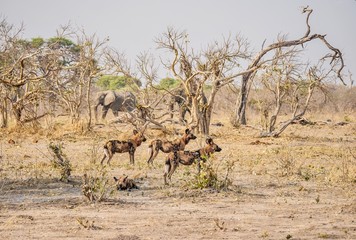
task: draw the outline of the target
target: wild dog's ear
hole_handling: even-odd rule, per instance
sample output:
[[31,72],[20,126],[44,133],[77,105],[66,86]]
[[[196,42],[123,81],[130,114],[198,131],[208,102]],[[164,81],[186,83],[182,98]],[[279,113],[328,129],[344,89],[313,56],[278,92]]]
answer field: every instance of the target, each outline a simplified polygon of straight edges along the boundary
[[190,133],[190,129],[187,128],[185,131],[186,134],[189,134]]
[[118,180],[114,175],[114,177],[113,177],[116,183]]
[[137,130],[133,130],[133,134],[135,135],[139,132]]
[[128,177],[129,176],[125,176],[123,180],[123,182],[126,182]]
[[213,143],[213,139],[211,137],[207,137],[206,142],[207,144],[211,145]]

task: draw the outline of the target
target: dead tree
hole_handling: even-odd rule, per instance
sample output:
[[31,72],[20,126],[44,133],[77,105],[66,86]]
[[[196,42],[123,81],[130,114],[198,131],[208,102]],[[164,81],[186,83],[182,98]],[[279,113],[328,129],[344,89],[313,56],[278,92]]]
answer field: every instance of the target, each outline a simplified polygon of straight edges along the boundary
[[95,35],[89,36],[82,30],[77,36],[79,48],[80,49],[78,63],[76,67],[78,74],[79,85],[85,85],[85,90],[84,95],[86,98],[88,116],[87,127],[86,125],[87,130],[91,130],[92,119],[91,96],[92,85],[93,81],[99,77],[102,73],[103,68],[98,64],[103,56],[103,48],[107,41],[102,41],[98,39]]
[[293,40],[284,40],[273,43],[268,46],[263,48],[259,53],[257,53],[248,66],[245,73],[242,76],[241,90],[238,98],[236,102],[235,112],[233,120],[233,124],[236,125],[242,124],[243,125],[247,124],[246,117],[246,109],[248,98],[249,91],[249,87],[254,78],[257,71],[263,67],[266,62],[270,61],[270,59],[266,59],[265,56],[272,51],[276,50],[275,49],[295,47],[304,48],[304,44],[309,42],[318,40],[331,51],[320,59],[330,59],[330,63],[334,67],[334,71],[339,79],[345,84],[341,73],[344,67],[344,62],[341,51],[330,44],[326,39],[326,34],[311,34],[311,28],[309,23],[309,19],[313,11],[308,6],[303,9],[303,13],[307,15],[306,20],[307,30],[305,34],[301,38]]
[[26,123],[36,121],[47,113],[37,114],[37,104],[43,97],[46,91],[47,86],[43,84],[43,80],[52,72],[55,64],[53,61],[43,61],[54,52],[45,47],[40,48],[27,41],[20,38],[20,34],[23,30],[22,26],[16,30],[13,25],[8,24],[4,19],[0,23],[0,44],[1,48],[0,63],[0,88],[3,94],[2,99],[4,102],[1,109],[2,112],[3,126],[7,126],[8,112],[11,109],[17,125],[22,125]]
[[[136,127],[148,123],[153,124],[155,128],[160,129],[165,132],[169,131],[165,128],[165,121],[164,117],[167,113],[157,114],[160,104],[166,96],[158,94],[158,91],[150,89],[151,83],[157,80],[157,69],[155,65],[153,57],[147,53],[144,53],[138,56],[136,60],[136,68],[133,70],[129,62],[126,58],[125,55],[114,49],[107,49],[105,56],[106,62],[105,64],[107,71],[113,75],[123,75],[130,81],[128,85],[137,98],[136,107],[134,111],[126,113],[124,121],[129,123]],[[142,88],[137,84],[142,82],[146,82],[149,84]]]
[[[156,43],[160,49],[167,50],[172,58],[162,63],[167,70],[182,84],[186,98],[186,106],[191,114],[191,121],[186,124],[196,129],[201,133],[205,135],[209,134],[210,121],[216,94],[223,87],[233,82],[235,77],[242,75],[240,61],[249,57],[248,52],[248,45],[244,38],[239,37],[225,39],[220,43],[216,42],[210,45],[206,49],[196,53],[189,44],[188,35],[184,32],[179,32],[172,28],[168,28],[166,32],[156,39]],[[168,89],[164,89],[162,95],[162,89],[155,88],[154,83],[157,82],[157,69],[152,56],[147,53],[142,54],[137,57],[136,66],[136,70],[133,70],[123,54],[121,54],[114,50],[107,52],[107,67],[112,70],[115,74],[122,74],[129,78],[133,79],[140,78],[141,82],[147,82],[146,88],[141,89],[138,93],[141,97],[141,101],[140,105],[152,111],[145,120],[150,122],[165,131],[165,120],[159,120],[165,113],[161,116],[157,116],[156,111],[162,99],[176,95],[173,90]],[[207,84],[211,86],[211,92],[209,97],[205,98],[204,93],[204,88]]]
[[[262,110],[265,119],[265,128],[261,131],[261,136],[265,137],[269,136],[278,137],[289,125],[297,120],[301,119],[306,112],[309,106],[309,104],[316,89],[323,89],[324,82],[326,82],[332,68],[327,72],[320,71],[322,63],[321,61],[318,65],[310,66],[300,63],[296,58],[299,52],[293,48],[284,51],[280,48],[275,50],[275,54],[273,60],[270,64],[266,64],[262,73],[258,79],[262,84],[264,92],[264,96],[269,93],[272,95],[270,104],[265,104],[273,109],[266,108]],[[284,114],[289,115],[289,119],[277,125],[277,120],[282,110]],[[289,109],[291,113],[287,113]]]
[[[197,128],[199,132],[205,135],[209,135],[210,122],[216,94],[222,87],[233,82],[234,78],[243,74],[240,70],[240,62],[249,57],[248,52],[248,45],[246,41],[240,37],[224,39],[221,43],[216,42],[208,46],[206,50],[197,51],[192,48],[189,43],[188,34],[184,32],[178,32],[172,28],[168,28],[166,33],[156,40],[160,49],[168,50],[171,54],[172,58],[165,63],[165,67],[170,71],[174,78],[180,81],[185,91],[187,98],[186,102],[188,102],[187,106],[190,110],[192,119],[189,125],[194,128]],[[204,85],[211,85],[211,92],[206,102],[202,101],[205,98],[204,93]]]

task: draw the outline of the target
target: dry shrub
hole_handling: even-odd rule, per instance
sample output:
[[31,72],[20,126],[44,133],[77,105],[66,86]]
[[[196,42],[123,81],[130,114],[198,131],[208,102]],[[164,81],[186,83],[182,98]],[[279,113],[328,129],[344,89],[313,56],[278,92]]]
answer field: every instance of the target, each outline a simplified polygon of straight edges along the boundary
[[102,228],[99,227],[94,225],[94,221],[91,221],[82,217],[79,217],[76,219],[78,224],[85,229],[90,230],[97,230]]
[[211,188],[215,190],[227,190],[232,185],[232,181],[230,175],[235,165],[235,161],[233,160],[226,161],[222,160],[216,161],[215,156],[216,155],[212,155],[209,159],[205,159],[201,161],[201,169],[200,174],[195,174],[194,178],[186,180],[185,186],[190,188],[197,189]]
[[325,175],[327,172],[326,168],[324,166],[320,166],[312,164],[309,164],[305,166],[301,166],[298,170],[297,174],[303,179],[306,181],[313,180],[314,180],[321,176],[325,176]]
[[53,167],[57,169],[59,169],[60,173],[61,176],[60,181],[68,182],[71,174],[72,168],[70,163],[63,151],[64,148],[62,143],[50,143],[48,147],[50,151],[52,154],[53,158],[51,161]]
[[356,165],[355,150],[349,147],[337,148],[338,149],[327,147],[311,147],[295,148],[283,146],[272,150],[272,158],[276,167],[277,175],[280,177],[286,177],[297,176],[306,181],[316,180],[319,181],[325,181],[329,183],[356,183]]
[[[356,108],[356,88],[347,86],[329,84],[324,86],[323,91],[319,90],[315,90],[307,111],[305,115],[311,115],[318,114],[323,116],[324,120],[338,118],[344,115],[343,119],[338,119],[338,121],[343,121],[350,122],[356,120],[353,116],[355,116]],[[248,124],[259,126],[263,129],[267,127],[270,117],[275,106],[275,100],[272,94],[267,90],[258,86],[250,90],[246,113],[247,111]],[[291,108],[290,104],[286,102],[281,109],[278,118],[278,123],[285,121],[284,115],[290,116],[291,112]],[[231,106],[235,106],[234,104],[230,104]]]
[[327,182],[331,184],[339,183],[352,184],[356,183],[356,159],[352,152],[356,150],[346,147],[336,149],[329,149],[329,151],[323,150],[323,159],[318,160],[320,161],[311,162],[302,166],[298,169],[298,175],[303,179],[307,181],[312,180],[316,180],[323,181]]
[[94,140],[91,145],[90,152],[85,154],[87,155],[87,156],[90,160],[90,164],[94,164],[95,165],[97,161],[101,156],[102,158],[102,151],[99,151],[104,147],[98,141]]
[[85,173],[83,176],[82,191],[84,196],[91,202],[99,202],[105,199],[110,195],[113,193],[115,187],[109,184],[109,181],[107,171],[105,167],[97,166],[99,167],[94,167],[89,173]]
[[347,86],[339,85],[329,85],[325,87],[328,91],[326,96],[322,96],[322,95],[318,97],[319,101],[317,101],[312,110],[323,112],[332,113],[338,113],[342,112],[347,113],[347,112],[351,113],[356,111],[356,88]]
[[335,162],[328,172],[326,179],[330,182],[356,183],[356,149],[354,148],[341,148],[338,152],[337,150],[334,161]]
[[216,96],[214,104],[214,112],[219,112],[219,116],[222,113],[233,113],[234,107],[235,107],[236,99],[238,95],[238,90],[233,87],[229,86],[226,86],[222,88],[221,89],[216,95]]
[[16,122],[10,121],[8,129],[2,129],[1,132],[5,131],[9,134],[19,134],[29,136],[37,135],[38,136],[43,136],[47,138],[56,139],[62,138],[64,136],[69,134],[84,135],[88,134],[87,127],[87,121],[83,119],[79,120],[72,124],[68,116],[62,116],[54,117],[49,115],[40,120],[20,125],[16,125]]
[[273,150],[276,155],[275,160],[275,162],[277,166],[277,170],[279,171],[279,175],[283,177],[286,176],[290,176],[296,173],[296,161],[294,156],[290,148],[285,147],[281,147]]

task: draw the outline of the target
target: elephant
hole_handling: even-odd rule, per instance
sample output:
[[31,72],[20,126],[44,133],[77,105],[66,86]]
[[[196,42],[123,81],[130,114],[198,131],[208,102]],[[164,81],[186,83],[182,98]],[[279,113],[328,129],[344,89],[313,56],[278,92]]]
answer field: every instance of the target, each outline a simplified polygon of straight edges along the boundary
[[136,107],[136,98],[134,94],[130,92],[118,92],[111,90],[107,90],[109,91],[103,91],[98,93],[95,100],[94,110],[96,122],[97,120],[97,111],[100,104],[102,107],[102,119],[106,119],[105,118],[109,109],[111,109],[115,117],[117,117],[119,111],[123,112],[126,111],[130,112],[134,110]]
[[[190,109],[192,102],[191,98],[187,98],[187,96],[184,90],[185,89],[180,88],[175,90],[174,90],[168,101],[168,110],[170,113],[170,117],[172,120],[173,116],[173,112],[175,104],[177,104],[179,108],[179,120],[184,126],[186,123],[185,116],[187,112],[191,115]],[[203,91],[202,94],[201,104],[205,104],[207,103],[207,99]]]

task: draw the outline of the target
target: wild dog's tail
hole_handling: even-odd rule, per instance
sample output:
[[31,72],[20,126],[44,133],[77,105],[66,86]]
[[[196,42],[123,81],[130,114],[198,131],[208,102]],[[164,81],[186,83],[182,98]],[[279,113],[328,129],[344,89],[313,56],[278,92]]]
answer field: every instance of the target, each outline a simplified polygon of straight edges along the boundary
[[170,161],[169,157],[168,156],[165,162],[164,175],[164,184],[167,185],[168,185],[167,178],[168,174],[169,176],[169,172],[170,172],[172,167]]
[[105,148],[107,150],[108,149],[108,145],[111,143],[109,141],[105,143],[103,147],[103,148],[105,152]]
[[171,168],[171,163],[169,158],[167,158],[165,162],[165,166],[164,173],[165,175],[168,174]]
[[147,162],[148,164],[152,161],[153,151],[153,143],[151,143],[150,145],[149,143],[148,150],[149,158]]
[[103,149],[103,151],[104,155],[101,161],[101,165],[102,165],[106,157],[109,157],[109,153],[108,144],[109,143],[104,144]]
[[152,144],[150,144],[148,149],[150,156],[147,162],[153,164],[153,161],[156,157],[160,149],[162,149],[162,141],[158,139],[155,140],[150,143]]
[[103,147],[104,154],[107,156],[109,156],[109,148],[108,144],[110,143],[106,143]]

